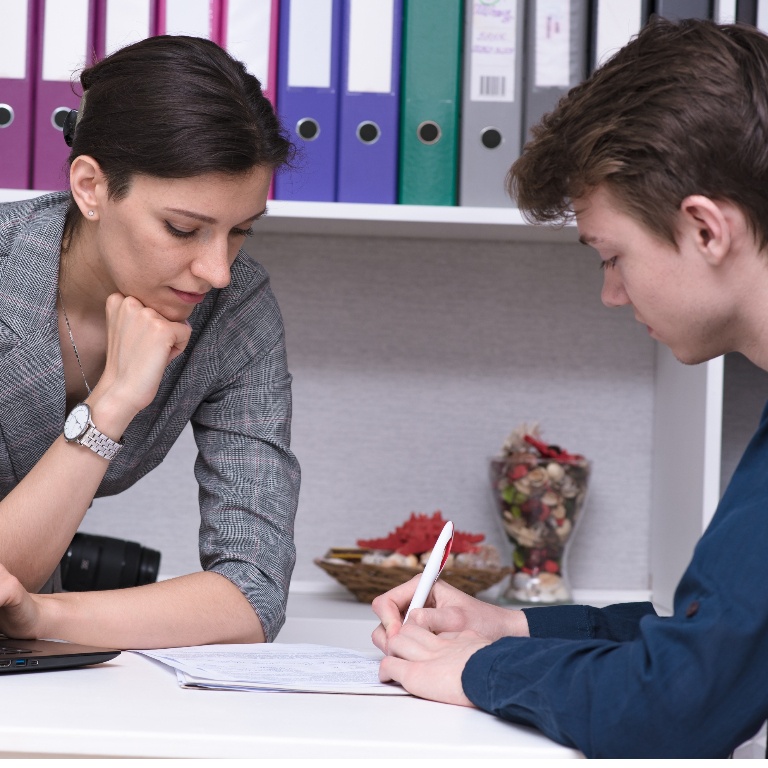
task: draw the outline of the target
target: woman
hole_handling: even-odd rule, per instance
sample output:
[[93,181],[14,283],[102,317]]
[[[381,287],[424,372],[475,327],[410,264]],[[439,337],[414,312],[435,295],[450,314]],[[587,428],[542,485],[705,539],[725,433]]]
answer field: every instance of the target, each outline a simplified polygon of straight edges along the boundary
[[[0,206],[0,573],[0,632],[16,638],[53,637],[111,647],[136,648],[273,640],[282,624],[295,551],[292,539],[300,470],[289,449],[291,400],[281,317],[263,269],[239,249],[264,210],[273,171],[290,157],[291,148],[257,79],[212,42],[188,37],[156,37],[126,47],[82,72],[83,97],[70,143],[70,191]],[[36,594],[51,578],[94,496],[119,493],[158,465],[189,420],[200,452],[194,469],[201,489],[200,557],[204,571],[155,584],[107,592]]]

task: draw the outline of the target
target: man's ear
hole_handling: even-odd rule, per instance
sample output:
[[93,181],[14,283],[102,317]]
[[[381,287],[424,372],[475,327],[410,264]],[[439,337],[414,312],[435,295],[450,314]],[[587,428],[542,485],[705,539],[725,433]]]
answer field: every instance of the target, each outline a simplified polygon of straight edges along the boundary
[[678,221],[678,232],[681,237],[690,238],[701,253],[710,264],[715,265],[723,261],[731,248],[736,228],[743,227],[743,217],[737,208],[729,204],[722,204],[702,195],[690,195],[683,200],[680,206]]
[[93,157],[86,155],[79,155],[72,163],[70,170],[70,188],[74,199],[84,218],[92,221],[99,218],[101,206],[106,198],[106,181],[99,164]]

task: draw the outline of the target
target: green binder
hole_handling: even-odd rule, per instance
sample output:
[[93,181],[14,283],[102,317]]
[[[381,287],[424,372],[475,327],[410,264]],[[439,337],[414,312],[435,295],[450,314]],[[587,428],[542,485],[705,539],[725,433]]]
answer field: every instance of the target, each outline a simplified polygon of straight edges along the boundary
[[402,204],[431,205],[455,205],[457,200],[458,141],[463,17],[463,0],[404,0],[403,22],[399,179],[398,202]]

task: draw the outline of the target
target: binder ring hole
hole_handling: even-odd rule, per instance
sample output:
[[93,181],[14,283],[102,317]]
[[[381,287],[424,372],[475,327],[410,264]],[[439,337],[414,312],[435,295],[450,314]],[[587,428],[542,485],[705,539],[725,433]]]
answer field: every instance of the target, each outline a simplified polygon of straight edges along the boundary
[[297,134],[304,140],[309,141],[316,139],[320,132],[320,126],[314,119],[308,118],[303,118],[297,122],[296,129]]
[[5,128],[11,125],[14,119],[14,110],[10,105],[6,104],[0,104],[0,128]]
[[417,135],[420,141],[425,144],[435,144],[441,137],[441,131],[439,125],[432,121],[424,121],[417,127]]
[[498,129],[490,127],[484,129],[481,134],[481,144],[488,149],[496,149],[502,142],[502,135]]
[[367,121],[359,124],[356,131],[358,139],[365,144],[374,144],[380,137],[380,130],[378,125],[374,122]]
[[51,123],[55,129],[63,131],[64,125],[69,112],[71,111],[69,107],[58,107],[52,112],[51,119]]

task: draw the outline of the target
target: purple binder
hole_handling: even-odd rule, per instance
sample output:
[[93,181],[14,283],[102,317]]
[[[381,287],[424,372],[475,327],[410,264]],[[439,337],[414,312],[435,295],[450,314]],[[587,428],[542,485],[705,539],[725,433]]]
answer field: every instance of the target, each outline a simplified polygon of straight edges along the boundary
[[339,116],[337,201],[345,202],[395,204],[397,200],[397,187],[399,119],[399,87],[402,11],[402,0],[385,0],[369,5],[356,5],[356,17],[351,14],[352,0],[344,0]]
[[68,0],[64,3],[53,0],[39,0],[38,36],[39,46],[36,87],[33,162],[33,188],[43,191],[68,189],[68,171],[66,161],[70,150],[63,138],[63,122],[70,109],[78,109],[81,95],[78,77],[79,69],[92,62],[95,16],[95,0]]
[[0,53],[0,188],[24,189],[29,188],[31,181],[30,167],[31,147],[33,87],[34,83],[36,0],[17,0],[5,12],[11,17],[6,19],[5,34],[18,36],[18,44],[4,47]]
[[286,0],[280,5],[278,64],[278,112],[298,151],[293,168],[280,170],[275,176],[275,198],[284,200],[335,201],[336,187],[339,56],[340,44],[341,0]]

